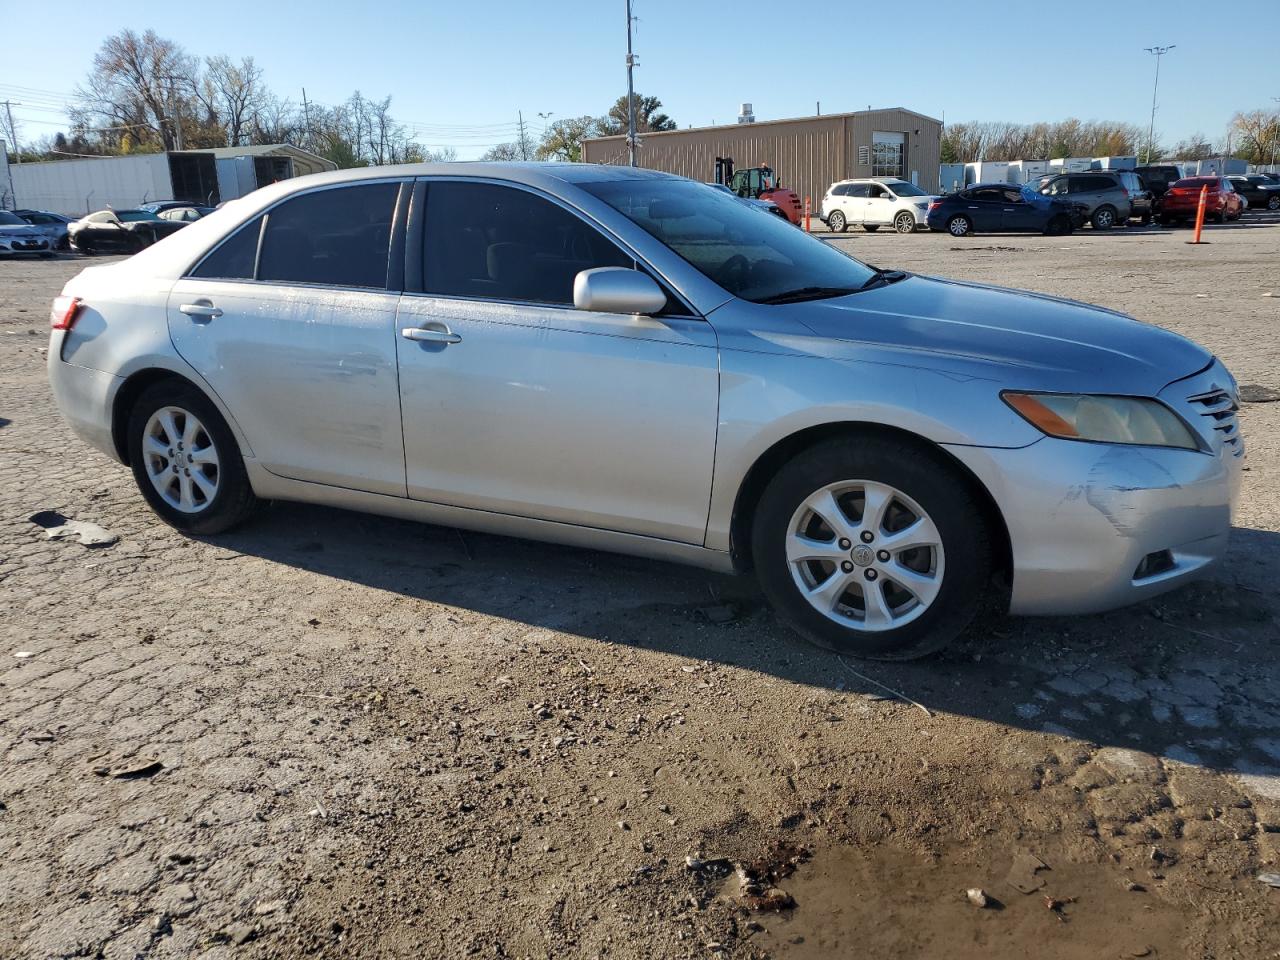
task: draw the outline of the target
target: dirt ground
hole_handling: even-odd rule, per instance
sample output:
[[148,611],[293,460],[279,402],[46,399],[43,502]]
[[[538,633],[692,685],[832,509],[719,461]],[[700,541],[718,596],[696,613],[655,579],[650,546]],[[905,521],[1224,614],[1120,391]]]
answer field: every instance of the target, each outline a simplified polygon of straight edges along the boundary
[[[1127,610],[1089,618],[983,620],[946,654],[902,666],[847,661],[804,646],[774,619],[751,582],[668,565],[290,504],[271,505],[243,530],[202,541],[181,536],[151,516],[126,470],[76,441],[55,412],[44,375],[48,301],[82,264],[73,259],[0,265],[0,957],[453,957],[1278,958],[1280,893],[1256,878],[1280,870],[1280,402],[1244,404],[1248,473],[1229,558],[1208,580]],[[1257,402],[1280,392],[1280,217],[1250,217],[1188,247],[1188,231],[1134,229],[1064,238],[849,234],[829,240],[878,265],[1006,284],[1104,304],[1193,337],[1219,353]],[[99,524],[120,538],[104,549],[49,538],[29,518],[43,509]]]

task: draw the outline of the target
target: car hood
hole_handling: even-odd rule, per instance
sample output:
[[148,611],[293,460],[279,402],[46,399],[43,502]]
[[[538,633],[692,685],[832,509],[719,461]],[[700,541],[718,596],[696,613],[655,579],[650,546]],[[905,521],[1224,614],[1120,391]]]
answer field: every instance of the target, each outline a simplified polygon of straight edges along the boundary
[[[916,366],[939,366],[1001,380],[1023,389],[1089,391],[1153,396],[1171,382],[1197,372],[1212,362],[1212,354],[1186,338],[1111,310],[1030,292],[912,275],[905,280],[851,296],[799,304],[794,316],[818,336],[919,356]],[[960,363],[929,362],[930,355]]]
[[29,224],[19,225],[8,225],[0,224],[0,235],[5,235],[15,237],[43,237],[43,231],[37,227]]

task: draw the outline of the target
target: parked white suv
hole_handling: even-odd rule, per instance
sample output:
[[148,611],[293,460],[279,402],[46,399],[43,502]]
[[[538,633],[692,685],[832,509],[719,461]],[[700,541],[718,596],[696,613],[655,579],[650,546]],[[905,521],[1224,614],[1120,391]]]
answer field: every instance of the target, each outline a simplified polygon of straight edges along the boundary
[[891,225],[898,233],[911,233],[919,227],[925,225],[929,202],[937,197],[928,194],[909,182],[897,178],[844,180],[832,184],[823,199],[819,217],[833,232],[844,232],[849,225],[861,225],[865,230],[873,232],[883,225]]

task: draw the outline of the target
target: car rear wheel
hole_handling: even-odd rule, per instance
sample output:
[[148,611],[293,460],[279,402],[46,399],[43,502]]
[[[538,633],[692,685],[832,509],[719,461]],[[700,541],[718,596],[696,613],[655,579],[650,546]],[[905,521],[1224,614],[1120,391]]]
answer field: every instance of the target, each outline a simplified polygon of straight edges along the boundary
[[834,211],[829,216],[827,222],[829,229],[834,232],[841,233],[845,232],[847,228],[847,222],[844,214],[839,211]]
[[235,438],[215,406],[193,386],[176,380],[164,380],[144,390],[134,405],[126,428],[129,459],[136,482],[145,499],[160,517],[179,530],[199,534],[217,534],[240,524],[252,513],[256,503]]
[[969,235],[973,229],[972,221],[966,215],[956,215],[947,220],[947,230],[952,236],[959,237],[963,237]]
[[1267,205],[1267,209],[1273,211],[1280,210],[1280,195],[1273,195],[1268,198]]
[[910,234],[914,232],[916,228],[916,221],[914,216],[909,212],[904,211],[895,216],[894,225],[895,231],[901,234]]
[[884,438],[868,437],[857,440],[837,439],[810,448],[783,467],[766,488],[755,515],[752,539],[753,555],[762,589],[781,616],[809,641],[840,653],[879,659],[910,659],[940,649],[964,629],[982,605],[990,578],[991,560],[985,518],[966,481],[940,454]]
[[1104,205],[1095,210],[1091,218],[1091,222],[1095,230],[1109,230],[1115,225],[1117,217],[1117,212],[1112,206]]

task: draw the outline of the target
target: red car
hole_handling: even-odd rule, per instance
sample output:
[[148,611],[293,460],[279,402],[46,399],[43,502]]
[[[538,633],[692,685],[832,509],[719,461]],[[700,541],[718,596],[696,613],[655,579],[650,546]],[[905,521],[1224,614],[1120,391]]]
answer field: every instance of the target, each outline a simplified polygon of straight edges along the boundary
[[1243,203],[1228,181],[1218,176],[1196,176],[1180,179],[1171,184],[1160,201],[1160,222],[1167,225],[1195,218],[1202,188],[1208,187],[1205,218],[1221,223],[1240,218],[1243,208]]

